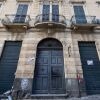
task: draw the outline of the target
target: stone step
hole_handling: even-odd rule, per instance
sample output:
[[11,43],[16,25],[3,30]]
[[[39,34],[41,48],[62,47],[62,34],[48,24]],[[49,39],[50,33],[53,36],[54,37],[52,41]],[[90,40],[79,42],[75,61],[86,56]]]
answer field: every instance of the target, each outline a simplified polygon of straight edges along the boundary
[[37,95],[31,95],[31,98],[34,99],[64,99],[68,98],[68,94],[39,94]]
[[66,99],[20,99],[23,100],[68,100]]
[[[66,99],[54,99],[57,100],[100,100],[100,94],[96,95],[93,95],[81,97],[80,98],[74,97]],[[39,100],[37,99],[23,99],[26,100]],[[41,100],[54,100],[52,99],[38,99]]]
[[24,99],[22,100],[66,100],[68,98],[68,94],[38,94],[34,95],[31,95],[30,98]]

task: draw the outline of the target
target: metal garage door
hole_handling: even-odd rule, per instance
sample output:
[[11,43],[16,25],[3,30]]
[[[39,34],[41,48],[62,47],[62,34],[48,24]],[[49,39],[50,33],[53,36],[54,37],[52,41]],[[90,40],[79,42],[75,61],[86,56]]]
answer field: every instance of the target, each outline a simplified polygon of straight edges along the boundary
[[21,46],[22,43],[20,42],[12,42],[8,41],[6,42],[5,43],[4,47],[0,60],[0,94],[1,94],[7,91],[8,90],[10,90],[13,84],[14,78],[15,78],[14,74],[16,70],[19,57]]
[[100,63],[97,52],[95,44],[95,42],[79,42],[79,47],[80,55],[82,64],[84,79],[85,79],[86,87],[87,94],[91,95],[92,94],[100,94]]

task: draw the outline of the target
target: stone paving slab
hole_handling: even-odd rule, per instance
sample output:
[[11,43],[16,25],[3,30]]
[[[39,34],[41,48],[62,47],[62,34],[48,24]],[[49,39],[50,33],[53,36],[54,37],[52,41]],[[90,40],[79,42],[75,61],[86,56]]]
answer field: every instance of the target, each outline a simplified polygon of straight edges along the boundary
[[89,96],[78,98],[74,98],[62,99],[22,99],[25,100],[100,100],[100,95],[91,95],[93,96]]
[[100,100],[100,95],[91,95],[93,96],[89,96],[78,98],[70,98],[66,100]]

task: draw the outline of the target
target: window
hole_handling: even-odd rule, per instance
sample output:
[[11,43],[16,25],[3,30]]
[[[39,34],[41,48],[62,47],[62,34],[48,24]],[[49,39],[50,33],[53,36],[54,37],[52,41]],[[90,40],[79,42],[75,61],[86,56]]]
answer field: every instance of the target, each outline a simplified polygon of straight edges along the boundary
[[74,6],[74,10],[76,22],[77,23],[81,24],[82,23],[87,23],[86,17],[85,14],[83,7],[84,6]]
[[44,4],[43,6],[42,15],[43,15],[42,20],[45,21],[51,20],[56,22],[59,21],[59,5],[53,4],[52,5],[48,4]]
[[50,9],[50,5],[43,5],[43,10],[42,15],[43,13],[42,20],[44,21],[48,21],[49,19]]
[[26,14],[27,16],[28,5],[26,4],[19,4],[16,14],[14,19],[14,23],[24,23],[25,22]]

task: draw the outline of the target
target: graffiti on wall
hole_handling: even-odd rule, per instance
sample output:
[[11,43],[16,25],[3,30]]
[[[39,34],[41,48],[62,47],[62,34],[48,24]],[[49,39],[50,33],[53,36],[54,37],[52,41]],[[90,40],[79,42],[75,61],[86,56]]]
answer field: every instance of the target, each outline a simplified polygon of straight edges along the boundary
[[21,86],[22,90],[27,90],[29,86],[29,80],[25,78],[21,80]]

